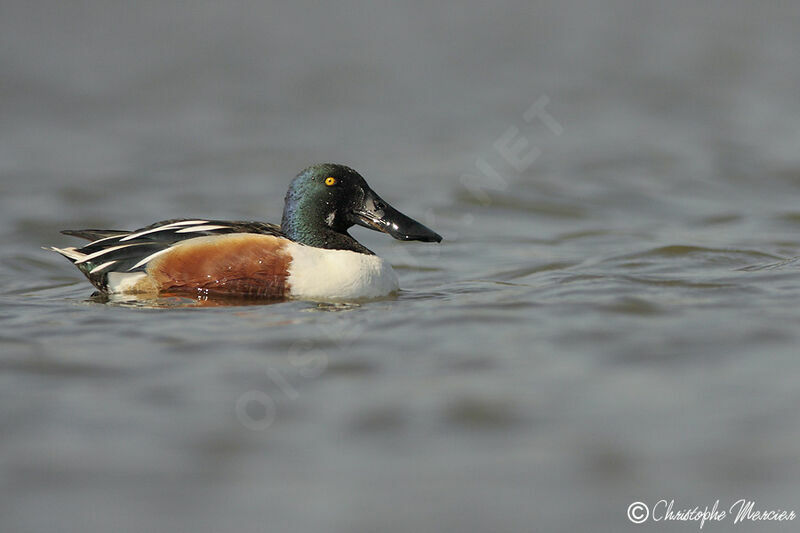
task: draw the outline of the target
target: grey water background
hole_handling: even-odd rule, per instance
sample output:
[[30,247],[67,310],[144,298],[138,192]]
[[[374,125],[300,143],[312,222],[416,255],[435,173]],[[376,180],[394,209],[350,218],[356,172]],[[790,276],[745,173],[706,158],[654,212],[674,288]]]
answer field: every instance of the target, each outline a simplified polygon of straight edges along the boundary
[[[0,526],[2,532],[187,531],[470,531],[694,531],[697,524],[630,524],[625,515],[630,502],[675,499],[678,509],[753,498],[760,508],[800,509],[800,359],[800,203],[800,6],[797,2],[583,1],[411,2],[72,2],[4,0],[0,7]],[[105,304],[89,298],[93,290],[65,260],[39,246],[74,244],[60,228],[135,227],[178,216],[279,221],[288,180],[308,163],[331,160],[351,164],[387,201],[445,235],[443,244],[400,243],[360,228],[353,234],[396,266],[403,290],[397,298],[342,307],[296,302],[271,305],[202,307]],[[541,154],[519,173],[493,146],[509,130]],[[482,157],[504,181],[465,179]],[[561,129],[522,116],[538,101]],[[736,531],[795,530],[797,523],[743,524]],[[732,530],[729,521],[703,529]]]

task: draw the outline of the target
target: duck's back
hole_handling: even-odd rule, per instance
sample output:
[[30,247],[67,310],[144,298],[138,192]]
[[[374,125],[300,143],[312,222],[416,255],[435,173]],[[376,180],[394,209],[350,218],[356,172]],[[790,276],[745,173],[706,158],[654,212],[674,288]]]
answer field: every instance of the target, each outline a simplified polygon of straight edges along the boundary
[[[209,269],[217,252],[226,252],[218,263],[237,256],[230,246],[224,246],[226,236],[234,235],[249,235],[261,245],[256,248],[264,248],[265,241],[261,238],[266,237],[276,251],[286,239],[277,225],[259,222],[231,221],[221,221],[201,219],[173,219],[156,223],[134,231],[89,229],[85,230],[66,230],[61,232],[93,241],[83,247],[51,248],[70,260],[89,280],[100,291],[110,293],[165,291],[160,284],[155,284],[154,274],[159,272],[156,267],[163,268],[165,264],[186,267],[192,262],[204,264]],[[203,243],[212,246],[200,247],[196,246],[184,247],[185,243],[197,245]],[[238,251],[246,256],[246,248]],[[205,237],[213,240],[202,241]]]

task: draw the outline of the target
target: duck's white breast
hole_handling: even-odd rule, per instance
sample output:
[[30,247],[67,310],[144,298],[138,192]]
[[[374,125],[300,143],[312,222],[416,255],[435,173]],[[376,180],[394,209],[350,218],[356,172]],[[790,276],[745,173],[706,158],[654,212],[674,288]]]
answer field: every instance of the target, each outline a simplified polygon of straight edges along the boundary
[[399,286],[398,278],[388,262],[375,255],[370,255],[344,250],[331,250],[290,243],[286,250],[292,258],[288,271],[288,282],[291,297],[305,299],[332,300],[364,299],[385,296],[398,290]]

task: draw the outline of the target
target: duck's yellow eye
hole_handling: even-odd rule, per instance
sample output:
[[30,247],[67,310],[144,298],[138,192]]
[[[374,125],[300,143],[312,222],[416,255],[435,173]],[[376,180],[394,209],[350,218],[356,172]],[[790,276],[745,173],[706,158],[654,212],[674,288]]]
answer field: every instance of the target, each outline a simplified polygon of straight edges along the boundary
[[325,179],[325,183],[327,186],[331,186],[336,184],[337,181],[335,177],[330,176]]

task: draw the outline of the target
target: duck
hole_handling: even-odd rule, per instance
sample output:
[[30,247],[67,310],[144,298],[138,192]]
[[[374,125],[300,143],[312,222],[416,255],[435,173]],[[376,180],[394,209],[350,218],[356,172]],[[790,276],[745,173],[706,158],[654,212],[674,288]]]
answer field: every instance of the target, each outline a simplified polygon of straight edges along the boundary
[[254,221],[224,221],[201,218],[178,218],[161,221],[132,231],[91,229],[63,230],[62,234],[87,239],[89,243],[80,247],[48,248],[67,258],[103,295],[187,295],[191,297],[230,297],[281,300],[345,301],[386,297],[399,291],[399,279],[390,264],[352,237],[347,230],[356,225],[382,232],[402,241],[442,242],[439,234],[397,210],[376,194],[359,173],[343,164],[325,163],[310,166],[298,173],[288,187],[280,225]]

